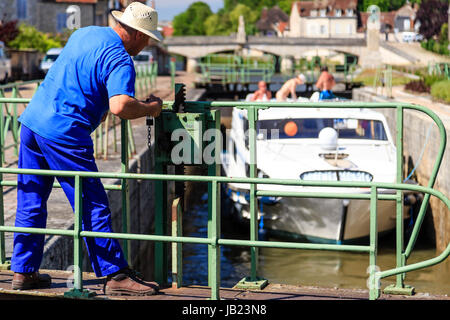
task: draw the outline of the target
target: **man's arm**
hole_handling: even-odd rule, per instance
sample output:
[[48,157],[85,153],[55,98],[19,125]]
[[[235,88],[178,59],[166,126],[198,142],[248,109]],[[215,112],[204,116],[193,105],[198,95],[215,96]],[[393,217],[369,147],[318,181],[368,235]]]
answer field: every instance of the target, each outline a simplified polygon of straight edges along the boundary
[[130,120],[146,116],[150,116],[155,117],[159,116],[162,108],[162,100],[152,95],[150,101],[145,103],[141,102],[134,98],[127,95],[115,95],[109,99],[110,111],[121,118]]
[[296,86],[297,86],[295,81],[292,81],[290,85],[290,89],[291,97],[294,101],[295,100],[297,99],[296,90]]

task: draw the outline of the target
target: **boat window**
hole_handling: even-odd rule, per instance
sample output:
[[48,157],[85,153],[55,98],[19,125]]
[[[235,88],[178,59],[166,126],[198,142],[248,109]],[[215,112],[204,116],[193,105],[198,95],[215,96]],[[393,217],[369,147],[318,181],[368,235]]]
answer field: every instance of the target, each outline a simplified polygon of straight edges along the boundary
[[359,139],[382,140],[387,140],[387,136],[382,122],[377,120],[356,119],[320,118],[304,118],[300,119],[279,119],[261,120],[257,122],[258,135],[268,139],[306,138],[318,138],[320,132],[323,128],[328,127],[334,128],[338,133],[340,139]]
[[59,55],[57,54],[49,54],[45,56],[43,60],[45,62],[53,62],[57,60],[55,59],[57,59]]

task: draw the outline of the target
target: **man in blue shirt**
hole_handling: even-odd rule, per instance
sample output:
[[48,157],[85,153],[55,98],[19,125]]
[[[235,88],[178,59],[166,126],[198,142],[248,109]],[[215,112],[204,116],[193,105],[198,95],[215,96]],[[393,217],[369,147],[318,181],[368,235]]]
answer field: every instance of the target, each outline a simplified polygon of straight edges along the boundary
[[[19,119],[22,125],[19,161],[19,168],[77,171],[98,171],[93,154],[93,145],[90,135],[100,123],[109,110],[114,114],[124,119],[133,119],[146,116],[156,117],[161,113],[162,100],[153,96],[145,103],[134,99],[135,77],[134,65],[130,55],[137,55],[148,43],[150,37],[159,41],[161,37],[157,30],[157,14],[155,10],[138,2],[129,5],[124,13],[116,11],[112,13],[118,22],[114,28],[93,26],[80,29],[73,33],[68,42],[29,104]],[[128,266],[119,243],[116,239],[84,238],[94,272],[100,277],[106,276],[105,290],[106,294],[135,294],[144,295],[155,294],[159,288],[155,282],[143,282]],[[15,233],[11,268],[14,272],[12,289],[30,289],[50,286],[51,278],[38,272],[42,258],[45,235]],[[35,175],[18,175],[18,200],[15,226],[45,228],[47,214],[46,205],[55,177]],[[107,196],[100,179],[84,178],[82,182],[83,213],[82,222],[83,230],[112,233],[110,211]],[[57,177],[73,208],[74,206],[74,178]]]

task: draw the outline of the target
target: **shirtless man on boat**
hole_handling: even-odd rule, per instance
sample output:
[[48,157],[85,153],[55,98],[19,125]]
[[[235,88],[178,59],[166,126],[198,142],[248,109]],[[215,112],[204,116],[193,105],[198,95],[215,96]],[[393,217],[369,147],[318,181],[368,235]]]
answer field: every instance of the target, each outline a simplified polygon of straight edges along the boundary
[[265,81],[259,81],[258,86],[258,90],[256,90],[250,100],[253,101],[267,101],[271,100],[272,96],[271,92],[268,90],[267,85]]
[[296,89],[297,85],[301,85],[306,83],[306,78],[303,74],[299,74],[296,78],[293,78],[285,82],[279,91],[277,91],[276,96],[276,100],[279,101],[286,101],[287,97],[288,97],[290,93],[291,95],[292,100],[297,100]]
[[321,74],[319,77],[318,81],[316,82],[316,86],[320,91],[319,101],[320,100],[329,99],[333,99],[334,97],[334,93],[333,95],[332,90],[336,83],[334,78],[332,74],[328,72],[328,67],[326,66],[322,66],[321,69]]

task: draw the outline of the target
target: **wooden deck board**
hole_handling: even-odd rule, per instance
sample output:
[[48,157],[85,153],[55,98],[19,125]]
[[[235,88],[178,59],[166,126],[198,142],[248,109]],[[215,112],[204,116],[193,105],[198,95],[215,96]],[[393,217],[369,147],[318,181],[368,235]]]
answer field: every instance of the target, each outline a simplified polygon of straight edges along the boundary
[[[229,288],[221,288],[220,292],[222,300],[277,300],[281,301],[288,300],[368,300],[368,290],[356,289],[336,289],[313,287],[284,285],[278,284],[270,284],[263,290],[251,291]],[[104,278],[96,278],[94,274],[90,273],[83,273],[83,287],[97,293],[96,299],[121,300],[208,300],[210,296],[210,288],[202,286],[188,286],[177,289],[171,288],[162,288],[160,294],[152,296],[107,296],[103,294],[103,284]],[[12,290],[11,285],[13,275],[13,271],[0,271],[0,300],[5,299],[63,299],[64,292],[69,290],[71,273],[66,271],[42,270],[41,273],[46,273],[51,275],[52,279],[52,284],[51,288],[45,289],[20,291],[21,290]],[[450,297],[446,296],[426,295],[419,293],[411,297],[405,296],[381,295],[380,299],[387,300],[450,300]]]

